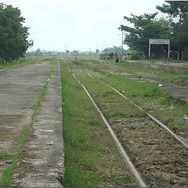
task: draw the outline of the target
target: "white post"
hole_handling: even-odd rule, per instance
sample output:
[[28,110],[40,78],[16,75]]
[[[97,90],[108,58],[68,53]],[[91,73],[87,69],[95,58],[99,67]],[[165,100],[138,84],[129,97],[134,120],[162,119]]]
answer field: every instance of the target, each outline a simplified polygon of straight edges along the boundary
[[150,38],[149,40],[149,58],[150,60],[151,53],[151,49]]
[[122,32],[122,57],[123,55],[123,46],[124,40],[123,42],[124,36],[123,37],[124,34],[122,30]]
[[169,39],[168,48],[168,60],[170,57],[170,41]]

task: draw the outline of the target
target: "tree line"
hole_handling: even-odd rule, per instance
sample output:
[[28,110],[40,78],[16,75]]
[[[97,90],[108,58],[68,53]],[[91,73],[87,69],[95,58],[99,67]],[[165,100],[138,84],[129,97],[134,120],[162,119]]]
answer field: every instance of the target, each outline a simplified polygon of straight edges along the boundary
[[[168,17],[157,18],[158,13],[148,14],[146,13],[143,15],[138,16],[133,14],[129,17],[125,16],[124,19],[128,22],[132,24],[132,26],[124,25],[120,25],[119,29],[126,34],[125,41],[123,42],[129,46],[130,50],[147,58],[148,57],[149,39],[170,39],[171,43],[171,57],[179,59],[188,59],[188,2],[184,1],[180,2],[171,1],[167,2],[161,6],[155,8]],[[0,62],[4,62],[14,60],[24,56],[28,48],[33,45],[33,41],[29,41],[28,39],[29,31],[28,33],[29,27],[24,26],[25,20],[21,15],[21,11],[17,8],[12,7],[12,5],[7,5],[0,3]],[[115,47],[109,49],[105,49],[104,52],[109,51],[119,51],[120,54],[124,53],[121,48],[116,49]],[[164,50],[166,50],[164,46],[160,47]]]
[[26,38],[28,38],[29,32],[28,33],[29,28],[24,26],[25,20],[26,19],[21,16],[21,11],[17,8],[12,7],[11,5],[7,5],[0,3],[0,62],[11,61],[19,58],[24,56],[26,51],[29,47],[33,45],[33,41],[30,41]]
[[168,17],[157,18],[158,13],[149,14],[145,13],[144,15],[137,16],[133,14],[129,17],[125,16],[124,19],[132,25],[131,27],[126,25],[120,25],[119,29],[123,32],[125,32],[126,37],[125,38],[124,43],[128,45],[130,49],[144,55],[147,59],[148,57],[149,43],[149,39],[170,39],[171,43],[171,57],[179,59],[188,59],[188,2],[184,1],[180,2],[170,1],[160,6],[155,7],[161,12]]

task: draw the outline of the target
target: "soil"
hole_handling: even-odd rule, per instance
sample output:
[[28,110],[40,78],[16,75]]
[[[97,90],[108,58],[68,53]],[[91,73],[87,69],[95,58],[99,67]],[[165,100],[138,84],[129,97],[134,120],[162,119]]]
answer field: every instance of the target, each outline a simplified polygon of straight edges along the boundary
[[[188,149],[179,142],[166,131],[148,118],[142,118],[136,117],[128,118],[124,117],[124,118],[118,120],[108,119],[109,122],[112,128],[125,149],[129,154],[130,158],[144,178],[146,182],[149,187],[163,187],[169,186],[182,187],[180,186],[188,187]],[[114,101],[109,102],[110,105],[103,105],[107,103],[104,98],[100,98],[100,103],[96,101],[99,100],[95,96],[98,92],[102,96],[102,91],[97,91],[97,87],[95,93],[95,94],[91,93],[95,101],[99,106],[103,113],[107,112],[112,114],[114,110],[119,104],[112,102]],[[89,84],[85,87],[89,90]],[[84,78],[87,79],[87,77]]]
[[161,187],[172,185],[176,187],[179,186],[188,186],[188,180],[187,182],[188,174],[188,150],[173,138],[170,134],[166,132],[160,127],[148,119],[138,119],[133,118],[129,119],[125,119],[121,121],[111,123],[113,129],[120,140],[124,147],[128,152],[132,160],[135,164],[137,168],[142,174],[145,178],[147,183],[150,187],[156,187],[163,186]]
[[[133,117],[135,118],[123,118],[117,121],[109,120],[110,124],[126,150],[127,150],[132,160],[150,187],[167,186],[188,186],[188,150],[185,148],[170,135],[160,127],[147,118]],[[15,182],[15,186],[39,187],[40,186],[62,186],[64,169],[63,145],[62,138],[62,117],[61,104],[60,73],[58,68],[50,81],[48,91],[35,120],[31,134],[26,144],[26,151],[20,155],[19,166],[14,174]],[[19,137],[24,127],[28,125],[31,120],[33,104],[37,101],[38,96],[42,87],[46,81],[46,77],[51,69],[51,63],[45,62],[0,72],[0,138],[0,153],[10,154],[14,152],[18,143]],[[131,78],[155,84],[162,84],[161,89],[168,92],[174,97],[180,98],[181,100],[188,101],[188,91],[175,83],[161,82],[160,78],[155,78],[145,73],[140,77],[128,72],[116,72],[116,66],[114,65],[110,68],[101,70],[104,72],[111,72],[115,74],[125,74]],[[3,169],[12,161],[8,157],[0,161],[0,179]],[[81,70],[74,68],[75,72],[81,73]],[[114,174],[122,176],[121,171]],[[109,106],[113,112],[113,104]],[[78,66],[77,61],[74,61],[74,65]],[[105,179],[110,172],[106,172]]]

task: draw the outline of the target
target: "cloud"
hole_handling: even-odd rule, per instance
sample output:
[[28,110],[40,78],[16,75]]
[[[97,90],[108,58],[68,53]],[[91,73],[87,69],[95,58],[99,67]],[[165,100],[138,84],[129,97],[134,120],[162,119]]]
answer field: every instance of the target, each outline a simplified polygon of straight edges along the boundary
[[49,50],[54,49],[61,50],[68,46],[67,48],[72,49],[77,48],[82,50],[86,50],[90,48],[95,50],[97,46],[100,50],[102,46],[119,46],[121,42],[121,36],[117,35],[121,32],[117,29],[120,24],[126,24],[122,17],[128,16],[132,13],[138,15],[145,13],[152,13],[156,11],[155,7],[157,4],[162,6],[163,0],[143,0],[145,1],[137,0],[2,0],[3,3],[12,5],[21,9],[22,14],[26,19],[26,26],[30,27],[30,39],[33,39],[35,44],[34,48],[40,48]]

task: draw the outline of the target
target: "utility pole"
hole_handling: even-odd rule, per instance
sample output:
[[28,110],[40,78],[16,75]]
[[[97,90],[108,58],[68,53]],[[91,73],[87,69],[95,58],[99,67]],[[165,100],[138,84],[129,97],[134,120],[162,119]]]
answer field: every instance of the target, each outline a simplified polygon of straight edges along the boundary
[[122,31],[122,45],[121,43],[122,49],[122,57],[123,55],[124,47],[123,49],[124,41],[124,36],[126,34]]
[[[178,35],[178,62],[180,59],[180,37]],[[180,12],[179,19],[179,24],[178,29],[180,34],[181,21],[181,18],[182,16]]]
[[122,30],[122,57],[123,55],[123,37],[124,39],[123,34],[124,34]]

